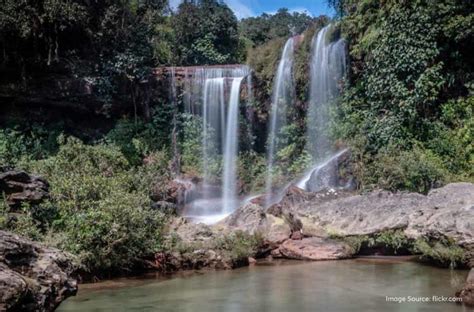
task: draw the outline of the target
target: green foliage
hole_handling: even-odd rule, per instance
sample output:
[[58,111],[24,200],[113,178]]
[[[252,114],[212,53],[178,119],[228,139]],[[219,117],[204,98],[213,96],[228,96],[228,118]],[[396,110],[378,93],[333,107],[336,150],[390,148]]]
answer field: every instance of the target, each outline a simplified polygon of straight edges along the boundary
[[34,219],[34,217],[29,206],[26,205],[22,206],[21,210],[14,213],[12,213],[4,198],[0,197],[0,229],[10,231],[33,240],[40,240],[43,236],[40,230],[38,221]]
[[407,237],[402,230],[389,230],[378,233],[376,233],[373,238],[369,239],[369,247],[376,245],[381,245],[394,251],[395,255],[399,250],[403,249],[408,250],[412,247],[412,243]]
[[421,259],[433,262],[441,266],[453,268],[461,266],[465,266],[467,263],[467,257],[466,252],[462,248],[457,245],[449,238],[443,237],[443,238],[432,240],[425,238],[420,238],[415,241],[414,247],[414,251],[421,254]]
[[256,46],[263,44],[275,38],[288,37],[302,32],[308,28],[318,18],[314,18],[305,13],[294,12],[290,13],[288,9],[284,8],[280,8],[275,14],[270,14],[264,13],[260,16],[246,18],[241,21],[239,25],[241,36],[247,38]]
[[142,163],[144,157],[157,150],[161,150],[168,149],[170,145],[170,137],[169,124],[172,117],[172,113],[170,105],[164,105],[156,108],[152,113],[152,117],[150,121],[146,122],[142,120],[133,121],[127,118],[122,119],[117,122],[115,126],[105,137],[104,142],[112,144],[120,147],[121,151],[132,165],[138,165]]
[[190,173],[199,174],[200,170],[202,166],[202,131],[201,120],[197,117],[183,113],[182,118],[182,141],[181,139],[180,144],[182,167],[182,171],[186,173]]
[[241,56],[239,46],[238,26],[237,19],[232,11],[224,3],[214,0],[202,0],[198,1],[185,1],[179,5],[178,11],[171,21],[175,32],[176,48],[176,63],[184,65],[213,64],[238,63]]
[[449,180],[449,175],[446,171],[440,158],[434,154],[429,150],[422,149],[418,147],[415,147],[408,151],[397,152],[392,150],[378,154],[374,161],[374,166],[372,174],[374,179],[377,179],[375,184],[389,190],[398,190],[403,189],[427,194],[426,193],[432,188],[443,184]]
[[130,166],[118,147],[111,145],[99,145],[89,146],[74,138],[61,139],[61,146],[56,156],[32,164],[33,168],[47,178],[51,185],[50,195],[52,203],[57,207],[59,216],[50,224],[52,240],[58,247],[78,255],[85,269],[94,272],[101,270],[108,271],[127,270],[134,266],[142,258],[159,250],[164,216],[160,213],[150,209],[149,189],[144,188],[139,178],[129,171]]
[[222,251],[226,252],[230,257],[235,262],[241,261],[249,257],[254,257],[258,251],[260,246],[262,246],[263,240],[262,236],[260,234],[256,234],[252,235],[242,231],[237,231],[230,234],[221,236],[216,240],[215,244],[215,248]]
[[[446,0],[434,2],[416,1],[401,4],[394,1],[382,2],[370,0],[345,0],[331,3],[344,11],[341,23],[342,32],[350,43],[352,86],[346,90],[341,101],[339,121],[335,130],[336,136],[350,143],[354,151],[355,171],[361,187],[376,186],[394,190],[406,189],[425,193],[431,188],[453,180],[472,180],[472,95],[469,90],[472,79],[472,63],[466,53],[470,46],[466,41],[472,34],[457,23],[462,20],[468,22],[470,18],[469,4],[453,0]],[[463,34],[458,38],[451,27],[458,29]]]
[[48,129],[40,125],[35,124],[27,128],[19,127],[0,129],[0,164],[5,165],[14,166],[18,164],[19,162],[44,158],[53,153],[57,150],[57,138],[60,134],[59,130],[54,129]]
[[238,176],[241,182],[242,186],[242,190],[241,190],[244,194],[248,194],[252,192],[256,192],[264,190],[265,185],[265,178],[267,162],[265,156],[252,151],[240,153],[238,160]]

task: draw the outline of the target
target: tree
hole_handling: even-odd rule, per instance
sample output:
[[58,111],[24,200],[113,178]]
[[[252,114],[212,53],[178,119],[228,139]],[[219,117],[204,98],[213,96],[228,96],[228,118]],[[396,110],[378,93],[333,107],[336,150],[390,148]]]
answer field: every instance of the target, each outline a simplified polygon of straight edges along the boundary
[[178,11],[173,18],[172,22],[175,32],[177,63],[184,65],[213,64],[220,64],[238,62],[239,58],[239,47],[238,26],[237,19],[231,9],[221,2],[216,0],[208,0],[190,1],[186,0],[178,6]]
[[240,35],[252,41],[254,45],[260,45],[273,39],[281,37],[288,37],[292,35],[301,33],[317,20],[317,18],[313,18],[305,13],[294,12],[290,13],[288,9],[284,8],[280,8],[274,15],[265,13],[258,17],[252,17],[244,19],[240,22]]

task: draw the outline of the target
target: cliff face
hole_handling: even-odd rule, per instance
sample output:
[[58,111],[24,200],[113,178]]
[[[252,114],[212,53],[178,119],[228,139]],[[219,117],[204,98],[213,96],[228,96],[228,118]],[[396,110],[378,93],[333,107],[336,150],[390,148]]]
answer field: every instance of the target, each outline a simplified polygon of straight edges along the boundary
[[64,299],[77,293],[77,280],[72,276],[75,269],[72,256],[53,248],[50,248],[5,231],[0,231],[0,311],[53,311]]

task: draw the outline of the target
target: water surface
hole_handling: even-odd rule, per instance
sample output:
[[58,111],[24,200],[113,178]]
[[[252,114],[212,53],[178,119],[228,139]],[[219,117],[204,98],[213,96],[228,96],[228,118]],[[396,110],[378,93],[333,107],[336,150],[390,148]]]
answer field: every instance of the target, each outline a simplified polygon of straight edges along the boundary
[[[465,280],[468,271],[455,271],[425,266],[412,262],[392,260],[354,259],[356,260],[317,262],[273,262],[230,271],[204,272],[179,274],[167,279],[122,279],[110,282],[82,286],[77,297],[70,298],[61,305],[58,311],[202,311],[208,312],[217,311],[295,311],[368,311],[472,311],[455,303],[441,303],[432,301],[432,295],[451,297]],[[387,302],[386,296],[397,297],[429,297],[431,302],[419,303],[403,303]]]

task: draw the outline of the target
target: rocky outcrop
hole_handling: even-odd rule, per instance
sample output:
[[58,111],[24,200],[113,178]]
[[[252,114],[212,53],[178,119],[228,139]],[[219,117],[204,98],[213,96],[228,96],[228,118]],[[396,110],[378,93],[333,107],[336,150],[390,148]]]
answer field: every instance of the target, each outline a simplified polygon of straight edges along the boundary
[[168,241],[175,246],[171,247],[172,252],[164,254],[158,254],[155,262],[155,267],[165,271],[172,271],[184,269],[200,269],[204,268],[213,269],[230,269],[248,264],[248,257],[254,255],[236,255],[232,253],[231,246],[224,246],[223,242],[225,237],[234,233],[232,230],[209,226],[202,223],[194,223],[182,218],[177,218],[170,224]]
[[364,235],[377,233],[392,229],[402,229],[407,236],[415,239],[422,236],[443,236],[451,238],[460,246],[469,247],[474,246],[474,184],[468,183],[454,183],[441,188],[432,190],[427,196],[415,193],[393,193],[385,191],[376,191],[361,195],[344,195],[340,198],[333,198],[329,200],[323,200],[314,197],[294,205],[280,205],[282,214],[291,214],[302,221],[302,230],[305,235],[311,236],[307,228],[312,232],[317,228],[328,236],[332,235],[345,236]]
[[75,267],[71,256],[54,248],[50,248],[5,231],[0,231],[0,311],[53,311],[64,299],[77,293],[77,280],[72,277]]
[[456,293],[456,297],[461,298],[463,304],[474,307],[474,269],[471,269],[465,284],[463,288],[458,292]]
[[[318,260],[348,258],[358,249],[352,246],[348,249],[344,238],[368,237],[389,231],[399,231],[409,239],[414,241],[420,237],[435,241],[446,238],[464,250],[468,263],[472,268],[474,249],[474,183],[454,183],[432,191],[427,195],[406,192],[394,193],[379,190],[363,194],[356,194],[343,190],[328,189],[315,193],[308,193],[294,186],[289,187],[281,201],[265,210],[256,199],[236,211],[217,226],[230,230],[237,229],[251,233],[261,233],[272,250],[273,256],[297,259]],[[341,240],[331,240],[336,236]]]
[[265,209],[259,205],[250,203],[240,208],[218,225],[223,226],[229,230],[241,230],[253,234],[258,233],[263,235],[265,242],[271,247],[275,248],[289,238],[292,232],[289,224],[282,218],[269,214],[265,213]]
[[5,194],[7,203],[13,210],[17,210],[21,207],[22,203],[27,203],[31,205],[35,205],[41,203],[48,195],[48,190],[49,186],[46,180],[38,176],[31,175],[23,171],[11,170],[5,170],[4,172],[0,172],[0,194]]
[[353,249],[346,243],[332,239],[317,237],[310,237],[299,240],[290,239],[285,241],[274,254],[279,255],[287,259],[308,260],[335,260],[353,257]]

